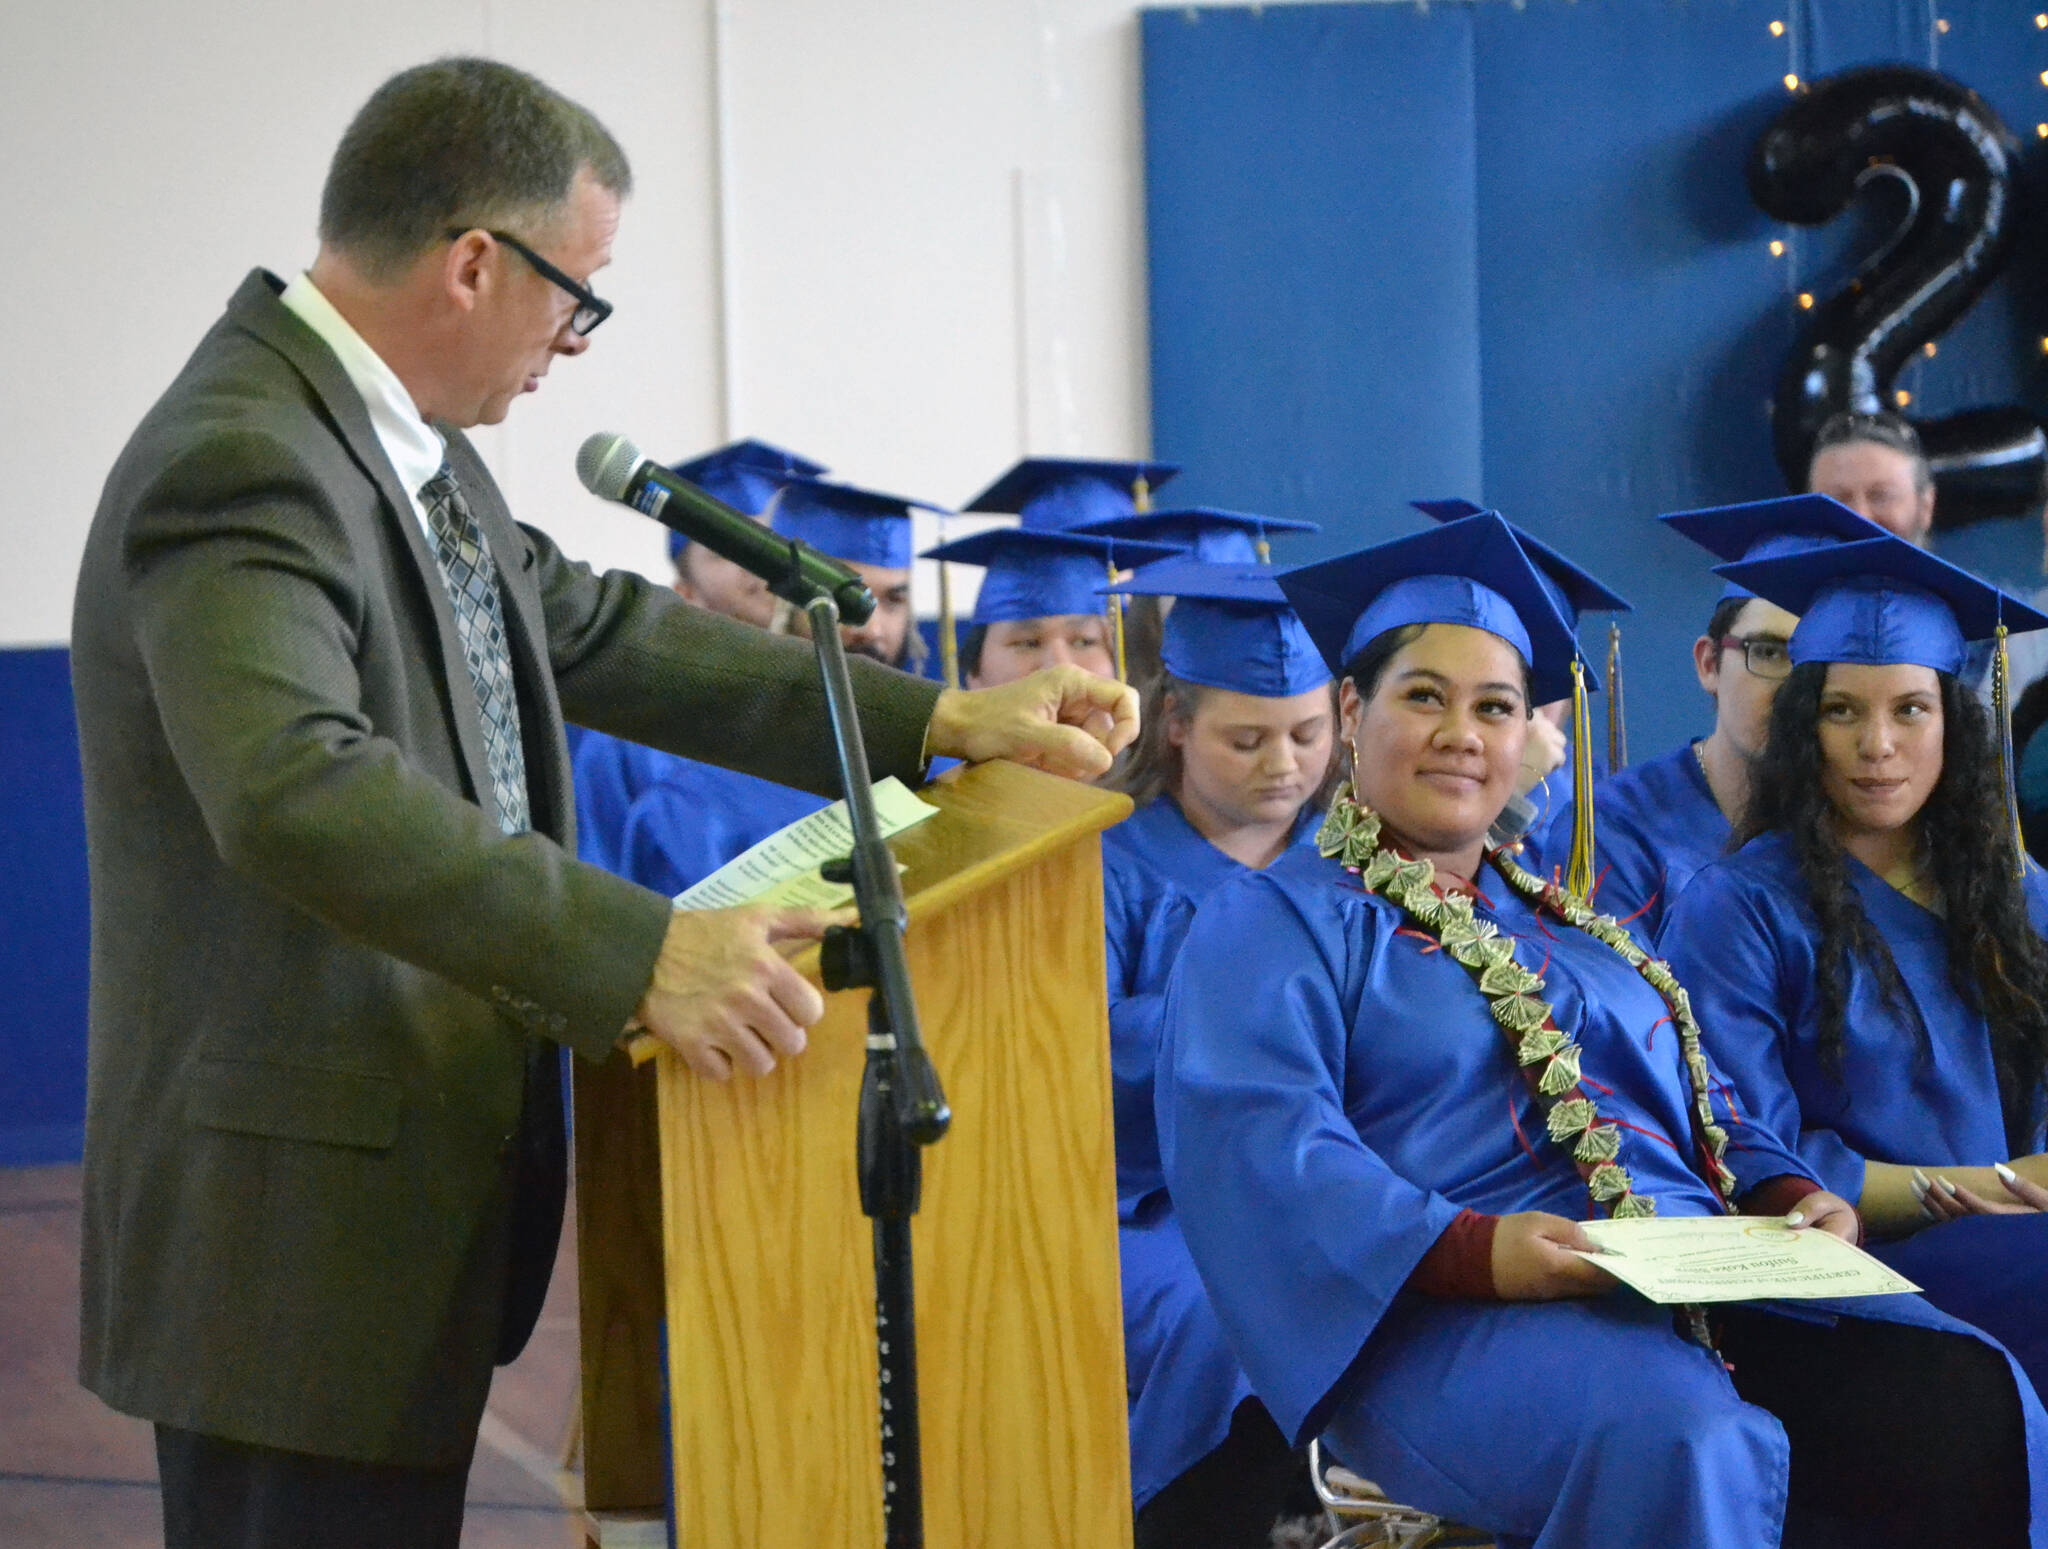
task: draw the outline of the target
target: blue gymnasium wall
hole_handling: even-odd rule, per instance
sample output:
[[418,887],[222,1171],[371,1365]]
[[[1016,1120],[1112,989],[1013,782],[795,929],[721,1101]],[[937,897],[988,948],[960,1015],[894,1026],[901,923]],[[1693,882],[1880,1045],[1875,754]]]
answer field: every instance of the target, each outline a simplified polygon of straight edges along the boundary
[[[1699,552],[1650,521],[1655,512],[1783,494],[1769,443],[1768,403],[1798,327],[1797,293],[1838,289],[1882,230],[1866,211],[1817,232],[1772,223],[1750,204],[1742,176],[1750,145],[1786,100],[1785,74],[1811,78],[1886,59],[1931,65],[1979,90],[2024,141],[2022,181],[2033,211],[2012,266],[1938,349],[1900,375],[1918,416],[2013,400],[2048,409],[2048,200],[2040,196],[2048,149],[2034,127],[2048,120],[2048,32],[2035,27],[2036,1],[1958,0],[1940,9],[1897,0],[1564,0],[1149,10],[1142,18],[1154,448],[1187,466],[1169,496],[1322,521],[1324,534],[1283,548],[1282,562],[1341,551],[1414,529],[1407,498],[1458,493],[1488,502],[1587,563],[1638,606],[1624,625],[1631,755],[1652,757],[1705,728],[1710,708],[1695,686],[1688,652],[1718,589]],[[2041,528],[2025,517],[1943,536],[1945,556],[2015,585],[2039,585]]]
[[0,1166],[75,1160],[79,1155],[84,1104],[88,920],[80,774],[66,650],[0,648],[0,987]]

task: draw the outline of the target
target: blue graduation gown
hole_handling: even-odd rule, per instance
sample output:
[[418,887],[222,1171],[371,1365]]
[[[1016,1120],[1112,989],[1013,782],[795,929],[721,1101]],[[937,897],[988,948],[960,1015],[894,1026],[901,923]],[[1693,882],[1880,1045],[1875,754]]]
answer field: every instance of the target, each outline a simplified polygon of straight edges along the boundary
[[[1160,1489],[1224,1441],[1235,1409],[1252,1391],[1208,1301],[1165,1192],[1153,1115],[1154,1078],[1166,982],[1196,907],[1216,886],[1248,870],[1193,829],[1172,797],[1160,796],[1103,836],[1104,891],[1123,1299],[1134,1506],[1141,1509]],[[1295,844],[1311,844],[1321,814],[1305,811],[1297,824]]]
[[[1624,921],[1641,942],[1654,941],[1671,902],[1697,871],[1725,854],[1733,829],[1715,802],[1691,743],[1663,757],[1625,769],[1595,786],[1595,902],[1600,909]],[[1573,810],[1568,788],[1563,809],[1536,847],[1544,870],[1568,856]]]
[[[1778,1542],[1789,1450],[1777,1420],[1740,1400],[1717,1358],[1676,1335],[1669,1314],[1624,1291],[1586,1302],[1514,1304],[1432,1299],[1404,1289],[1411,1272],[1461,1209],[1589,1214],[1584,1182],[1548,1133],[1470,974],[1334,864],[1300,850],[1218,889],[1197,913],[1169,984],[1156,1102],[1163,1169],[1192,1254],[1255,1390],[1292,1438],[1324,1432],[1335,1454],[1404,1500],[1549,1549],[1655,1542],[1667,1549],[1743,1549]],[[1518,956],[1544,973],[1557,1022],[1581,1042],[1586,1083],[1605,1118],[1625,1123],[1619,1159],[1667,1217],[1711,1213],[1717,1203],[1689,1166],[1691,1097],[1665,1003],[1630,967],[1594,939],[1543,920],[1491,873],[1479,912],[1521,943]],[[1717,1078],[1716,1118],[1730,1129],[1728,1160],[1743,1189],[1805,1167],[1769,1130],[1739,1122]],[[1794,1317],[1851,1314],[1971,1332],[1912,1296],[1802,1305]],[[2020,1383],[2038,1480],[2048,1462],[2040,1402]],[[2048,1504],[2035,1486],[2035,1543],[2048,1546]]]
[[622,875],[621,857],[628,811],[638,796],[670,767],[688,762],[675,755],[583,728],[572,751],[573,784],[577,810],[577,848],[580,859]]
[[632,880],[674,897],[774,832],[830,804],[828,798],[694,760],[676,758],[631,802],[622,831],[618,870]]
[[[1862,1197],[1866,1160],[1929,1166],[1988,1166],[2006,1159],[2009,1149],[1985,1019],[1951,988],[1947,924],[1849,857],[1850,875],[1865,913],[1889,946],[1930,1044],[1924,1051],[1912,1018],[1886,1007],[1872,971],[1858,960],[1849,967],[1848,1029],[1840,1077],[1822,1064],[1818,1049],[1817,927],[1792,845],[1774,832],[1700,872],[1666,920],[1662,948],[1690,990],[1703,1033],[1753,1110],[1751,1117],[1796,1145],[1813,1176],[1852,1202]],[[1982,1218],[1932,1227],[1872,1250],[1922,1286],[1928,1300],[2001,1339],[2045,1393],[2048,1383],[2048,1215]],[[2036,930],[2048,919],[2048,882],[2031,867],[2024,886]],[[2027,1150],[2043,1150],[2044,1133],[2037,1127]]]

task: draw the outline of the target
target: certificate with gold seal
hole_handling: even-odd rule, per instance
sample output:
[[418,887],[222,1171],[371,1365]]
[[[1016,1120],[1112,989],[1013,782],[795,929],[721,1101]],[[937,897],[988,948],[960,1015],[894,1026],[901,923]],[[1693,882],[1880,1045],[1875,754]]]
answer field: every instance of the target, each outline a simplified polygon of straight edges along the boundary
[[1583,1255],[1654,1302],[1675,1304],[1755,1300],[1828,1298],[1911,1293],[1920,1288],[1861,1249],[1817,1228],[1791,1228],[1775,1217],[1723,1216],[1719,1217],[1599,1220],[1582,1223],[1586,1232],[1600,1251]]

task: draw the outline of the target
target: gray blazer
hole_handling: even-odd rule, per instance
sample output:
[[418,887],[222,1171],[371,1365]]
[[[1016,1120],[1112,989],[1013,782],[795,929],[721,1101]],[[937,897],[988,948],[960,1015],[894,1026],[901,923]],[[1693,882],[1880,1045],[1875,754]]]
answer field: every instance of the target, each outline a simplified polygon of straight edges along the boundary
[[[610,1050],[646,984],[669,913],[666,899],[574,859],[573,810],[563,719],[822,793],[838,788],[810,649],[683,605],[668,590],[621,572],[597,576],[512,516],[465,438],[449,433],[449,457],[501,569],[536,832],[506,839],[495,824],[480,724],[446,593],[418,522],[339,363],[255,272],[119,456],[97,510],[75,599],[72,661],[83,763],[92,906],[90,1045],[84,1205],[82,1381],[116,1408],[153,1420],[255,1443],[370,1461],[428,1465],[457,1459],[472,1442],[496,1351],[525,1337],[503,1313],[516,1253],[553,1259],[554,1233],[522,1230],[513,1208],[523,1080],[536,1036],[598,1058]],[[915,778],[936,686],[859,661],[854,666],[875,773]]]

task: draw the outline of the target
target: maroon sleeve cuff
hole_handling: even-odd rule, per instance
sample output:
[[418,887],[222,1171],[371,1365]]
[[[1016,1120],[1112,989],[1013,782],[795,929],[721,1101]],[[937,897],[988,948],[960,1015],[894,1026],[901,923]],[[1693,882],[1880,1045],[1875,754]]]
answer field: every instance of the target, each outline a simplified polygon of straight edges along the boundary
[[1406,1282],[1408,1288],[1436,1298],[1496,1300],[1490,1259],[1498,1216],[1463,1209],[1420,1260]]
[[1750,1191],[1739,1202],[1742,1214],[1765,1216],[1781,1216],[1789,1213],[1800,1200],[1813,1193],[1822,1192],[1822,1185],[1810,1178],[1794,1174],[1781,1174],[1768,1179]]

